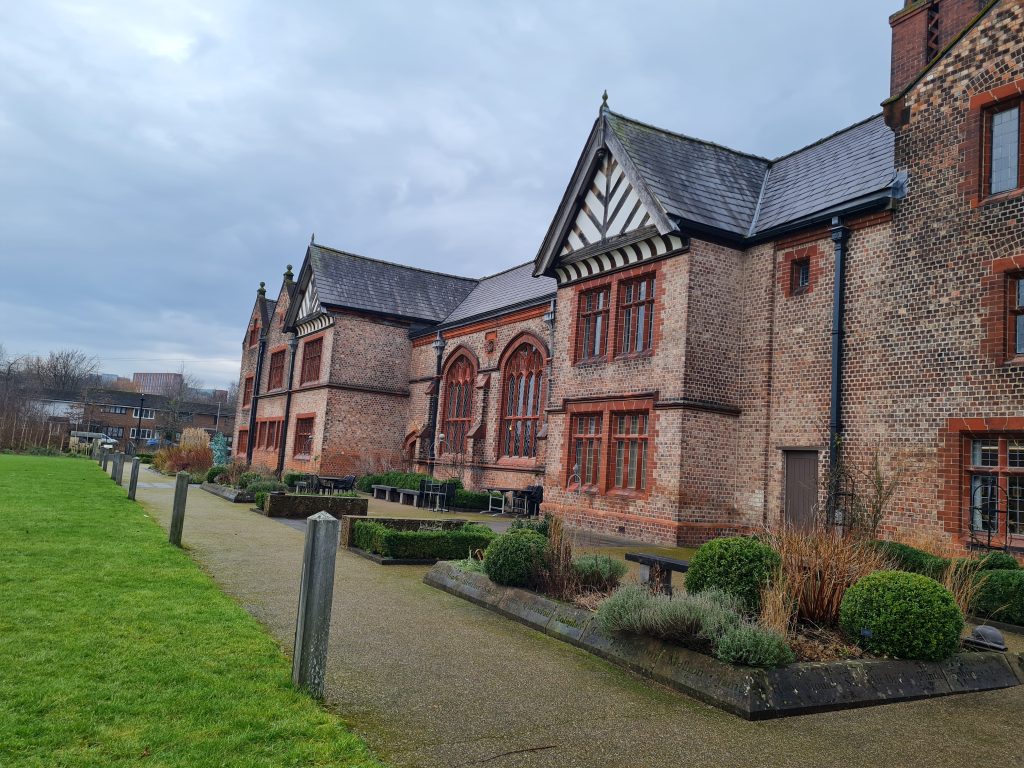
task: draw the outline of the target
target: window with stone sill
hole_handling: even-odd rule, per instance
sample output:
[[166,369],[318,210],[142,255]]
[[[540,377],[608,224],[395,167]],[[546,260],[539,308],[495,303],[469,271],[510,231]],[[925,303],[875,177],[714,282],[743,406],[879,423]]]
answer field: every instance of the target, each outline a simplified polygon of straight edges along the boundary
[[996,195],[1012,191],[1021,187],[1024,174],[1024,151],[1022,151],[1022,117],[1021,100],[1015,102],[999,104],[986,112],[985,119],[986,137],[985,169],[987,194]]
[[323,339],[320,337],[305,342],[303,346],[303,357],[300,378],[300,383],[305,384],[318,381],[321,373],[321,360]]
[[1024,273],[1017,273],[1009,277],[1008,286],[1009,305],[1008,310],[1008,351],[1011,357],[1024,357]]
[[568,481],[569,487],[595,486],[599,484],[600,473],[603,414],[587,413],[572,416],[572,456],[573,464]]
[[540,427],[544,371],[544,358],[539,349],[531,342],[522,342],[506,360],[503,367],[503,416],[501,432],[501,455],[510,458],[534,458],[537,454],[537,437]]
[[285,350],[280,350],[271,354],[269,373],[268,388],[271,390],[283,388],[284,384]]
[[611,458],[612,466],[613,488],[620,490],[641,492],[646,490],[648,447],[648,415],[644,412],[639,413],[612,413],[612,451]]
[[619,302],[617,311],[618,329],[617,354],[622,355],[636,354],[651,350],[653,346],[656,280],[654,274],[623,281],[619,286]]
[[970,439],[965,479],[969,503],[970,527],[977,532],[1002,533],[1001,526],[1005,524],[1010,535],[1024,535],[1024,435],[992,435],[981,438]]
[[243,388],[242,407],[245,408],[250,407],[253,399],[254,384],[254,380],[253,376],[247,376],[244,381]]
[[293,452],[295,456],[308,456],[312,453],[314,421],[313,417],[296,418],[295,427],[294,448]]
[[799,295],[808,291],[810,284],[810,258],[795,259],[791,264],[790,287],[790,295]]
[[579,297],[575,358],[577,362],[602,358],[607,354],[607,344],[610,298],[610,290],[608,285],[581,293]]
[[466,450],[466,437],[471,425],[475,375],[475,368],[467,355],[460,355],[458,359],[450,365],[444,379],[445,396],[442,423],[442,430],[445,435],[445,441],[440,444],[440,452],[459,454]]
[[238,453],[246,453],[248,449],[248,429],[240,429],[238,435]]

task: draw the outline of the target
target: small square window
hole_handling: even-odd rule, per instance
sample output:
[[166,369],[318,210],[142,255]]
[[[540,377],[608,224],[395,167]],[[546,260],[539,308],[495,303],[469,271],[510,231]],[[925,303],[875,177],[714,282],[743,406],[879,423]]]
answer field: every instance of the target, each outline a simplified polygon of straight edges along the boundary
[[796,294],[805,292],[809,289],[810,279],[810,262],[809,257],[792,261],[791,284],[791,293]]

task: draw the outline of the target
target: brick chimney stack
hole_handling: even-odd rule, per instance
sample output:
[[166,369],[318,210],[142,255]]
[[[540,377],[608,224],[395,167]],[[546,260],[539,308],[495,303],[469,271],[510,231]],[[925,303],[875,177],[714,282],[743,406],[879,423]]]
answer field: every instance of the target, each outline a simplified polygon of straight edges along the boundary
[[988,0],[906,0],[904,8],[890,17],[892,32],[891,95],[895,95],[911,82],[947,45],[969,25],[987,4]]

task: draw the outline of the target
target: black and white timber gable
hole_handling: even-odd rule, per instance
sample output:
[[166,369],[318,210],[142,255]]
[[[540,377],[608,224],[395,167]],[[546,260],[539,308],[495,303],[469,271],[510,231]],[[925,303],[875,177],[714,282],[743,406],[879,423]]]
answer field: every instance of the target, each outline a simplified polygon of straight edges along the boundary
[[285,328],[293,328],[297,336],[301,337],[331,326],[333,322],[331,315],[325,310],[319,299],[314,272],[308,258],[304,261],[298,280],[295,294],[285,321]]

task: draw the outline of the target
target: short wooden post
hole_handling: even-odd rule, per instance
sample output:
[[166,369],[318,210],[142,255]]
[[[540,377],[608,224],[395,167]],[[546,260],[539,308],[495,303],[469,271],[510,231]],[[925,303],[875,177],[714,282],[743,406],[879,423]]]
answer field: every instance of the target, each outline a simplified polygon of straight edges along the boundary
[[115,482],[120,488],[123,484],[124,461],[126,457],[124,453],[118,453],[115,460],[114,478]]
[[293,659],[293,684],[308,691],[315,698],[322,699],[324,694],[336,556],[339,542],[340,521],[323,511],[308,518],[302,567]]
[[100,449],[102,450],[100,462],[103,471],[106,472],[108,471],[108,467],[110,452],[106,449]]
[[131,467],[128,494],[128,499],[135,500],[140,466],[140,461],[138,457],[133,457]]
[[175,490],[172,508],[172,516],[170,525],[169,540],[171,544],[180,547],[181,543],[186,501],[190,476],[188,472],[177,472]]
[[91,454],[91,459],[99,461],[99,444],[97,440],[92,443]]
[[118,464],[121,454],[118,452],[113,452],[111,459],[110,475],[111,479],[117,482]]

